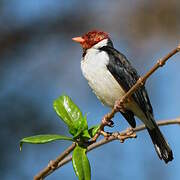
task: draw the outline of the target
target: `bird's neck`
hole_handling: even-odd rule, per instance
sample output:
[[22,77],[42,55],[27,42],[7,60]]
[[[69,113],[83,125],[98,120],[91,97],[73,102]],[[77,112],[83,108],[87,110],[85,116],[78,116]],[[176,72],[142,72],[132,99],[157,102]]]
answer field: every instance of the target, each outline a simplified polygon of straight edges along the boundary
[[89,49],[83,49],[83,58],[85,56],[88,51],[97,50],[95,51],[100,51],[101,48],[107,46],[113,47],[113,44],[111,40],[109,39],[105,39],[101,41],[93,46]]

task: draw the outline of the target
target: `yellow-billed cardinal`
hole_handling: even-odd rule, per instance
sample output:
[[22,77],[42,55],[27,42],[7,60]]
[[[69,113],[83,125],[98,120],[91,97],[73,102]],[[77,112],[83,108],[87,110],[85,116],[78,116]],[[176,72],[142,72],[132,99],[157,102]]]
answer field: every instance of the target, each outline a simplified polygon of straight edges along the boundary
[[[108,34],[104,32],[95,30],[89,32],[85,34],[81,37],[72,38],[74,41],[80,43],[83,49],[83,53],[81,63],[81,67],[83,75],[87,79],[89,84],[93,91],[103,104],[110,107],[114,107],[116,101],[122,97],[136,82],[140,77],[137,72],[132,66],[125,56],[114,48],[112,41],[110,39]],[[162,159],[167,163],[173,159],[173,155],[172,151],[164,137],[161,132],[154,119],[152,107],[146,90],[144,86],[136,90],[128,102],[124,104],[125,110],[121,113],[124,117],[133,128],[136,126],[134,115],[138,117],[145,125],[149,133],[157,153],[160,159]]]

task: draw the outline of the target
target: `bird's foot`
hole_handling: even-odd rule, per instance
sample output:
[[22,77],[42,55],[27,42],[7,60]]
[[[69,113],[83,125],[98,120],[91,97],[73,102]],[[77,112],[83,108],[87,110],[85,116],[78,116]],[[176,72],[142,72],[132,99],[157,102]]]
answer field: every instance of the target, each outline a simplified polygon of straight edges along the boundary
[[122,101],[120,100],[116,100],[114,106],[115,111],[116,111],[119,112],[117,111],[124,112],[125,112],[125,108]]
[[102,131],[99,133],[104,136],[106,138],[110,137],[112,134],[113,133]]
[[126,131],[126,135],[129,136],[134,135],[134,133],[135,133],[133,128],[129,127],[131,128],[127,128]]
[[109,137],[110,133],[108,133],[104,132],[104,127],[106,126],[113,127],[114,126],[114,122],[111,120],[109,120],[107,115],[105,115],[102,120],[100,129],[99,130],[91,140],[91,143],[97,142],[96,141],[100,134],[104,136],[105,137]]
[[137,136],[133,128],[127,128],[125,132],[119,134],[118,138],[122,144],[126,139],[132,138],[136,138]]
[[112,127],[114,126],[114,122],[111,120],[107,120],[107,118],[105,116],[102,120],[102,122],[103,126],[107,126]]

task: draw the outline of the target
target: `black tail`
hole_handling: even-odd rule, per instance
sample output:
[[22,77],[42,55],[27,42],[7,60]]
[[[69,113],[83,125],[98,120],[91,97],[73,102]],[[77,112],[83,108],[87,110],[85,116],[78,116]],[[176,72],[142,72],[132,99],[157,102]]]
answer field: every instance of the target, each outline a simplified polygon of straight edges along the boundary
[[166,162],[164,163],[168,163],[168,162],[173,160],[173,154],[171,149],[167,142],[163,136],[159,128],[156,123],[154,123],[155,127],[153,129],[149,129],[147,126],[147,129],[150,135],[155,148],[158,155],[160,159],[162,159]]

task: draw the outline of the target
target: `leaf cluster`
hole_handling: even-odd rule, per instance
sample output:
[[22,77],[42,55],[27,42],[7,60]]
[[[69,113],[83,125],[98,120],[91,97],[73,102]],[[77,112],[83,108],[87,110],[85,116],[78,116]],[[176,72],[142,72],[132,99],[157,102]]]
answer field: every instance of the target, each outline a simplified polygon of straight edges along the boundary
[[54,141],[61,140],[72,141],[76,143],[76,146],[73,151],[72,158],[72,162],[74,170],[79,179],[80,180],[90,180],[91,178],[91,173],[90,164],[86,154],[88,144],[90,139],[93,138],[99,129],[99,125],[88,128],[87,119],[86,115],[83,115],[81,111],[77,105],[71,100],[71,98],[66,95],[62,95],[54,101],[53,106],[57,114],[63,122],[67,125],[69,132],[70,136],[66,136],[57,134],[53,134],[37,135],[24,138],[20,141],[20,151],[22,148],[23,143],[40,144],[48,143]]

